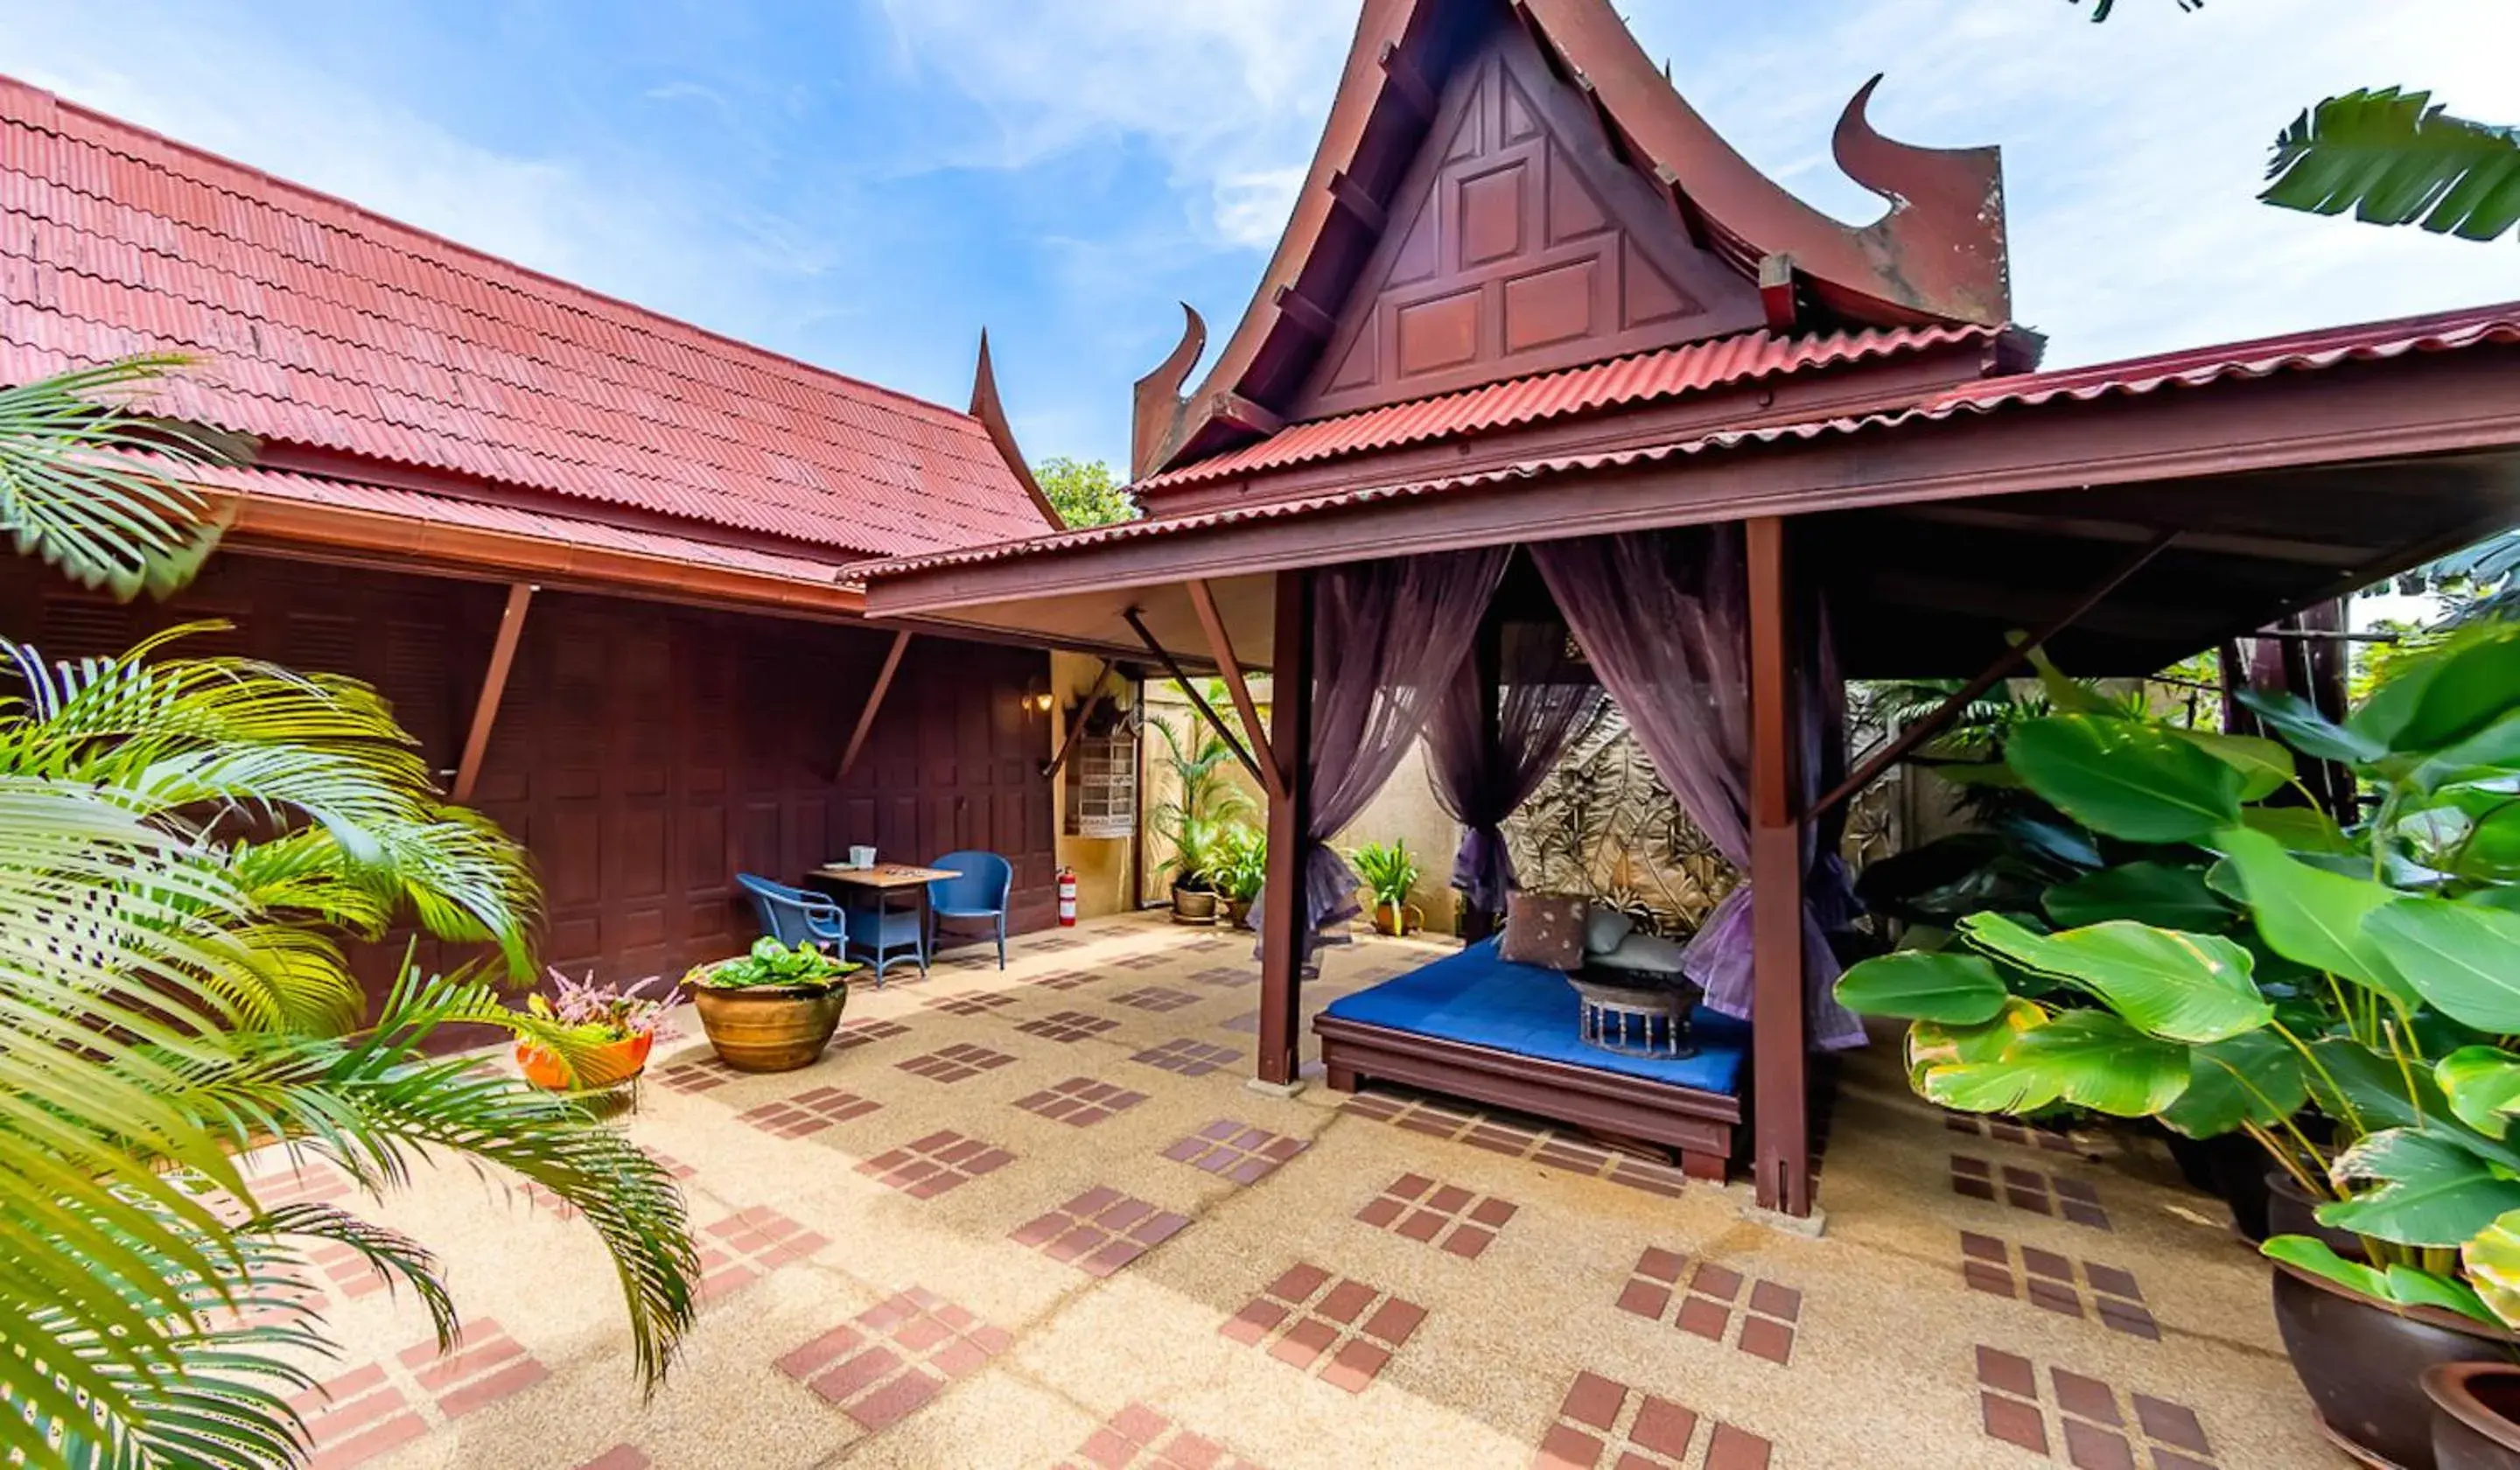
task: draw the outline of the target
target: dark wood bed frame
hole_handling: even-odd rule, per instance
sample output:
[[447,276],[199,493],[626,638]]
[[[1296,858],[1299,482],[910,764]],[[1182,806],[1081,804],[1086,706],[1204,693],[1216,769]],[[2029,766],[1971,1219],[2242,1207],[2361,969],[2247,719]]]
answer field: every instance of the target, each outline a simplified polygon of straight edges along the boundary
[[1738,1097],[1325,1015],[1313,1020],[1330,1089],[1351,1093],[1365,1080],[1377,1079],[1498,1105],[1619,1138],[1643,1140],[1675,1149],[1689,1178],[1722,1181],[1745,1115]]

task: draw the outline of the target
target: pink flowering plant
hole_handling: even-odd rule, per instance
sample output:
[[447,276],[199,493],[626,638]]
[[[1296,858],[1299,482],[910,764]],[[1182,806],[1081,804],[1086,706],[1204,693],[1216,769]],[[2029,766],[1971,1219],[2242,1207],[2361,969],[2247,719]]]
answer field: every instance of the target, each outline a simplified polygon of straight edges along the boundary
[[658,1042],[674,1040],[673,1014],[678,1004],[678,988],[658,975],[623,987],[596,982],[591,971],[583,980],[573,980],[555,967],[549,970],[555,992],[549,999],[537,994],[527,1001],[533,1014],[567,1025],[585,1028],[610,1042],[645,1035]]

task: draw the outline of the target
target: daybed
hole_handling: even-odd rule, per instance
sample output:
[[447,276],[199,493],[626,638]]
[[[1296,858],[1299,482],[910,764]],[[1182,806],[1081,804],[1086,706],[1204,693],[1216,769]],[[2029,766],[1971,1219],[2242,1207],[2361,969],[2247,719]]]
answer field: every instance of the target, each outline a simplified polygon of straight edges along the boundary
[[1365,1079],[1382,1079],[1509,1108],[1618,1137],[1649,1141],[1679,1150],[1684,1170],[1693,1178],[1722,1180],[1744,1115],[1739,1095],[1751,1035],[1748,1025],[1698,1006],[1691,1019],[1695,1055],[1650,1059],[1598,1049],[1578,1040],[1578,998],[1558,971],[1504,960],[1493,938],[1328,1004],[1314,1020],[1330,1088],[1350,1092]]

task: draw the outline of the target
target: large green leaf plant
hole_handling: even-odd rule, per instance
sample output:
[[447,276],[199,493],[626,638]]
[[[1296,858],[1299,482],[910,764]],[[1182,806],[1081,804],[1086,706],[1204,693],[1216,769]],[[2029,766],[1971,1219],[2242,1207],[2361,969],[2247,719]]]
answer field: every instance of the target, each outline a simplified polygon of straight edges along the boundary
[[[2520,1101],[2520,623],[2487,623],[2403,663],[2340,725],[2287,694],[2242,695],[2275,739],[2178,729],[2051,680],[2057,713],[2014,728],[2002,752],[2007,776],[2061,814],[2049,834],[2071,851],[1933,890],[1940,909],[1911,929],[1907,948],[1850,968],[1838,994],[1852,1009],[1907,1019],[1910,1079],[1928,1099],[1963,1111],[2031,1115],[2062,1105],[2159,1122],[2193,1138],[2247,1133],[2317,1200],[2321,1224],[2361,1237],[2359,1261],[2307,1236],[2275,1236],[2265,1252],[2376,1297],[2520,1326],[2520,1140],[2508,1133]],[[2345,762],[2358,774],[2366,809],[2348,824],[2320,813],[2295,772],[2299,757]]]
[[[523,850],[483,818],[444,803],[418,749],[371,689],[236,657],[179,657],[180,629],[116,657],[58,662],[0,639],[0,1464],[45,1467],[268,1467],[302,1463],[309,1446],[292,1400],[314,1386],[311,1368],[336,1352],[309,1249],[344,1246],[426,1308],[445,1348],[457,1323],[436,1258],[420,1243],[334,1204],[275,1203],[256,1151],[326,1161],[371,1197],[391,1192],[426,1159],[456,1154],[538,1183],[582,1214],[610,1256],[626,1302],[635,1365],[652,1387],[693,1319],[698,1265],[678,1186],[650,1156],[575,1103],[467,1055],[437,1055],[426,1044],[449,1025],[487,1024],[580,1059],[600,1037],[509,1006],[491,982],[531,979],[537,893]],[[149,421],[103,390],[142,387],[164,364],[140,364],[0,392],[0,515],[25,553],[124,595],[178,586],[209,551],[208,506],[181,472],[213,457],[207,440]],[[351,973],[346,947],[407,927],[487,957],[442,977],[411,965],[375,1004]]]

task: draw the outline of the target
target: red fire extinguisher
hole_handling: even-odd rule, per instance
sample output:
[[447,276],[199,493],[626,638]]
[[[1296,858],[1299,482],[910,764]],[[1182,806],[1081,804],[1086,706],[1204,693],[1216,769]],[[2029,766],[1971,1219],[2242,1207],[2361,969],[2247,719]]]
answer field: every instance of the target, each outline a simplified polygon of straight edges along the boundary
[[1072,869],[1061,867],[1057,873],[1058,909],[1058,920],[1060,927],[1072,927],[1077,923],[1078,902],[1078,879]]

